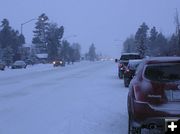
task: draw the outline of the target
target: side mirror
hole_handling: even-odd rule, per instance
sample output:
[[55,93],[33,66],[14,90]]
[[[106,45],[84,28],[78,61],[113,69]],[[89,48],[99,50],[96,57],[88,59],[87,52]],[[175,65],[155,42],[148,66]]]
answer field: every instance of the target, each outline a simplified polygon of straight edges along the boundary
[[119,60],[117,59],[115,59],[116,64]]

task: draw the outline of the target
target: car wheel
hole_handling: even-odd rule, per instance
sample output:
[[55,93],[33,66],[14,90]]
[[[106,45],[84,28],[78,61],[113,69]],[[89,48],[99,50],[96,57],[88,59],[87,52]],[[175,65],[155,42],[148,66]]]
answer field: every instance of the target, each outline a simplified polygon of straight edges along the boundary
[[124,78],[124,86],[127,87],[129,86],[129,83],[127,78]]
[[123,77],[122,73],[120,72],[119,71],[118,75],[121,80]]
[[128,134],[141,134],[141,128],[134,126],[134,120],[132,115],[130,114],[128,118]]

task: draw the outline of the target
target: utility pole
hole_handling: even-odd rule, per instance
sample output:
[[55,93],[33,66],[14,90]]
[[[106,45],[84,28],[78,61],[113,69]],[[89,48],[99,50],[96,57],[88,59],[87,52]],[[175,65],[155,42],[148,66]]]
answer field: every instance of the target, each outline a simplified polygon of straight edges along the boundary
[[176,32],[177,40],[178,50],[177,54],[180,55],[180,28],[179,15],[177,10],[176,8],[175,20],[176,28]]
[[179,15],[177,9],[176,10],[175,18],[176,30],[176,35],[179,35],[180,31],[180,26],[179,19]]

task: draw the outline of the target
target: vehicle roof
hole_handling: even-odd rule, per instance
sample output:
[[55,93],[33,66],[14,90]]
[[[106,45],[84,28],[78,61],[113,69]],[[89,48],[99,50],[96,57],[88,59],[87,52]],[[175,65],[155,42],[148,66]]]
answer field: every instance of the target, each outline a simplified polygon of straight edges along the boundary
[[20,60],[14,62],[15,64],[18,63],[26,63],[24,61]]
[[174,57],[176,56],[172,57],[174,56],[169,57],[168,56],[164,57],[153,57],[145,58],[144,60],[146,64],[150,64],[163,63],[178,63],[176,62],[180,63],[180,57]]
[[136,62],[134,63],[139,62],[144,61],[141,59],[136,59],[132,60],[129,60],[129,63],[133,63]]
[[139,53],[123,53],[120,55],[139,55]]

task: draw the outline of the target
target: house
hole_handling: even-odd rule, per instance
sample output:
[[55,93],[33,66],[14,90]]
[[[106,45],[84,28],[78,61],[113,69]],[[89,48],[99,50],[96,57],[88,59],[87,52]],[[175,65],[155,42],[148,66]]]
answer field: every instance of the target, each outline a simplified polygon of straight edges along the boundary
[[35,54],[37,59],[39,62],[40,63],[47,63],[48,61],[48,54],[46,53],[42,53],[40,54]]

